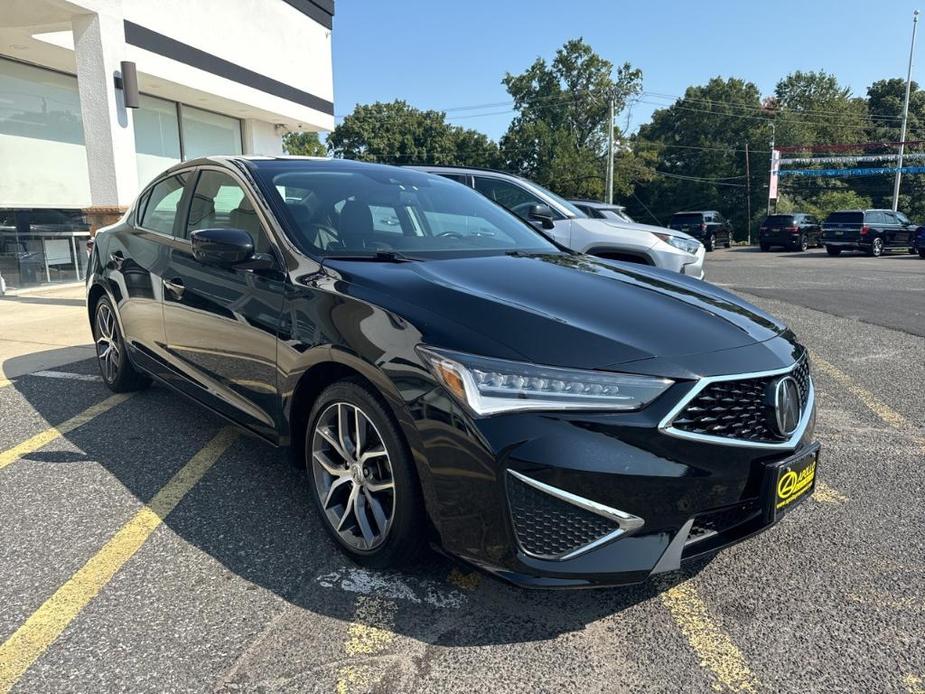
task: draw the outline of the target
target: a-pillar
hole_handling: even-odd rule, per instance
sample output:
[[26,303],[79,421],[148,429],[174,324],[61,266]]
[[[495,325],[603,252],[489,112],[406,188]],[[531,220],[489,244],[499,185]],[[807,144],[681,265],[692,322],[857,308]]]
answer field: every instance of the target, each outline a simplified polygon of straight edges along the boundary
[[138,191],[138,186],[133,125],[131,113],[125,108],[122,91],[115,88],[115,78],[119,73],[119,64],[123,57],[125,44],[123,18],[115,14],[100,13],[79,15],[72,19],[78,86],[87,155],[91,202],[91,207],[85,210],[93,234],[100,227],[117,221]]

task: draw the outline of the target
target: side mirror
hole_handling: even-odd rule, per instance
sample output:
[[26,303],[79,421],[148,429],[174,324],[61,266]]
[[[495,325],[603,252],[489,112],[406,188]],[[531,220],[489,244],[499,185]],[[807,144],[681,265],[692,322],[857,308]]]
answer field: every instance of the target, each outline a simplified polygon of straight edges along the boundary
[[213,228],[194,231],[191,235],[192,252],[195,259],[202,264],[229,268],[233,266],[243,269],[261,270],[272,268],[275,264],[271,255],[265,254],[255,254],[253,240],[250,234],[242,229],[228,228]]
[[547,205],[541,204],[534,204],[529,207],[527,211],[527,216],[528,220],[543,229],[552,229],[555,227],[554,220],[554,216],[552,211]]

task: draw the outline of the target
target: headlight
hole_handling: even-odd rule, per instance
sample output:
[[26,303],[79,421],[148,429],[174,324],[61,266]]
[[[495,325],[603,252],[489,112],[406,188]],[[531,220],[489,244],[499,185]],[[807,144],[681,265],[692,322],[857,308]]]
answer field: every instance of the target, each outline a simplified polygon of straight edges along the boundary
[[697,240],[661,233],[654,233],[655,236],[666,243],[687,253],[694,255],[698,252],[701,243]]
[[484,357],[422,347],[418,347],[419,351],[441,383],[465,406],[474,414],[483,415],[526,410],[603,410],[628,411],[641,409],[650,403],[673,384],[672,380],[650,376],[557,368]]

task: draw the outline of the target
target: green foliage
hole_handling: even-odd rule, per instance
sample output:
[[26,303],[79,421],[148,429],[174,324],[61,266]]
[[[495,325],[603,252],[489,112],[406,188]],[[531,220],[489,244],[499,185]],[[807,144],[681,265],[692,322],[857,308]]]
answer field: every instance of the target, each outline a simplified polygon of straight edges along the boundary
[[822,219],[832,212],[841,209],[866,209],[872,206],[871,199],[847,188],[826,190],[807,199],[799,198],[786,198],[779,201],[776,210],[780,212],[788,212],[797,211],[811,213]]
[[[501,155],[506,168],[536,181],[567,197],[603,198],[608,136],[607,121],[609,96],[613,94],[616,114],[623,110],[628,99],[641,90],[642,73],[627,63],[617,68],[615,78],[613,64],[600,56],[581,38],[567,41],[557,52],[551,64],[539,57],[521,74],[507,74],[502,81],[513,100],[517,113],[500,143]],[[626,192],[632,189],[632,177],[644,168],[645,160],[629,154],[622,167],[615,167],[615,190]]]
[[[705,85],[688,87],[683,97],[667,108],[655,111],[650,123],[643,125],[632,142],[636,151],[655,156],[657,174],[651,182],[636,189],[641,205],[628,201],[633,212],[641,218],[647,206],[662,223],[667,223],[674,212],[687,209],[718,209],[732,222],[738,239],[746,238],[749,224],[746,201],[744,144],[767,142],[771,133],[763,116],[760,93],[755,84],[740,79],[715,77]],[[764,208],[766,195],[756,184],[752,193],[752,211]],[[750,159],[754,182],[761,158],[769,155],[756,153]]]
[[494,166],[498,158],[498,146],[482,133],[449,125],[443,112],[417,109],[400,100],[387,103],[378,102],[368,105],[358,105],[328,136],[328,147],[334,156],[366,161],[401,164],[429,164]]
[[839,84],[835,76],[824,71],[808,72],[797,71],[778,81],[772,105],[776,131],[776,145],[785,146],[812,143],[846,143],[865,142],[867,138],[867,105],[864,100],[852,97],[850,89]]
[[300,131],[287,133],[283,137],[283,150],[288,154],[293,155],[323,157],[327,155],[327,148],[320,140],[317,132]]

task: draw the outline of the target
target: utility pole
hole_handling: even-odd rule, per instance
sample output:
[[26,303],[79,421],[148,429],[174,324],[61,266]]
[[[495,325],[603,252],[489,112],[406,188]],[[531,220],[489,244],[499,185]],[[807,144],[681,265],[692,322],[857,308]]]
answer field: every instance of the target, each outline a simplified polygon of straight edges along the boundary
[[614,134],[614,114],[615,106],[613,93],[611,90],[609,101],[607,127],[608,125],[608,157],[606,173],[606,179],[605,202],[609,205],[613,203],[613,183],[615,147]]
[[905,93],[900,140],[897,164],[897,169],[894,184],[892,203],[892,210],[897,212],[901,178],[901,171],[903,166],[904,146],[907,129],[907,124],[911,85],[911,77],[914,53],[916,33],[919,11],[915,10],[913,14],[913,27],[911,44],[909,58]]
[[[775,148],[776,126],[773,120],[770,122],[771,130],[771,138],[770,142],[771,158],[770,166],[772,174],[774,169],[775,161],[774,152]],[[769,194],[767,204],[767,215],[771,216],[771,191],[769,188]]]
[[747,220],[748,244],[751,245],[752,241],[752,226],[751,203],[750,192],[751,194],[750,175],[749,146],[747,141],[745,144],[745,158],[746,180],[746,198]]

